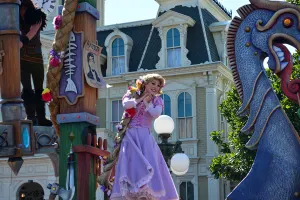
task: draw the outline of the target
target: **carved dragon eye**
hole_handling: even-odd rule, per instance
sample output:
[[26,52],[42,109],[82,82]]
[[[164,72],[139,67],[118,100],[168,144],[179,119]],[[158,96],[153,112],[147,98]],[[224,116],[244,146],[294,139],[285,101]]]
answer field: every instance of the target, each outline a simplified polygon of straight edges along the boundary
[[283,20],[283,24],[286,28],[290,28],[293,24],[293,20],[290,18],[286,18]]

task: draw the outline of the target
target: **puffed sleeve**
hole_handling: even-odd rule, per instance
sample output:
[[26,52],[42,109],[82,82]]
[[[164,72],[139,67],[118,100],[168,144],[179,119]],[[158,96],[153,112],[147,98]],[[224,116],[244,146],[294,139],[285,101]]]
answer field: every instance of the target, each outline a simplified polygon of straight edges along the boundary
[[155,97],[153,101],[151,101],[148,105],[147,103],[145,111],[148,111],[151,116],[155,118],[159,117],[161,115],[163,108],[164,104],[162,98],[160,97]]
[[122,104],[124,108],[125,109],[129,109],[135,107],[136,107],[136,100],[135,98],[131,98],[130,96],[130,92],[128,92],[123,96],[122,100]]

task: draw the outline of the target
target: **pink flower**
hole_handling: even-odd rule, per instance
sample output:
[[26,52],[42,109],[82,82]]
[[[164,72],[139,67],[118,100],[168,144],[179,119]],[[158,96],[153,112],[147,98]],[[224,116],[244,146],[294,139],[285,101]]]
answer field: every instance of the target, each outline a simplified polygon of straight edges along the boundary
[[51,58],[50,63],[50,64],[52,67],[56,67],[60,64],[60,60],[56,58]]
[[53,20],[52,25],[53,23],[54,27],[56,30],[59,29],[62,23],[62,17],[63,16],[60,15],[56,16]]

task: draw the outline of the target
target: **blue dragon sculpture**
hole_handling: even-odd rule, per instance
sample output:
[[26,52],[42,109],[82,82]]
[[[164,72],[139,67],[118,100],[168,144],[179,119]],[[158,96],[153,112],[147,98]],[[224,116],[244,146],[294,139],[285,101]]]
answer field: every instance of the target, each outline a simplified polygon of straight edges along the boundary
[[300,80],[290,80],[293,64],[293,60],[291,54],[284,44],[290,44],[300,51],[300,8],[295,5],[285,2],[261,0],[250,0],[251,4],[243,6],[237,10],[240,17],[235,17],[232,21],[228,30],[227,43],[227,49],[235,84],[242,101],[242,104],[237,114],[240,116],[248,115],[248,121],[241,131],[246,134],[253,133],[245,147],[258,150],[252,167],[248,174],[227,197],[227,200],[293,200],[300,199],[300,139],[297,132],[294,128],[281,106],[279,101],[266,74],[263,64],[263,60],[267,57],[269,57],[268,65],[271,70],[280,77],[282,90],[287,97],[291,100],[298,103],[300,88]]

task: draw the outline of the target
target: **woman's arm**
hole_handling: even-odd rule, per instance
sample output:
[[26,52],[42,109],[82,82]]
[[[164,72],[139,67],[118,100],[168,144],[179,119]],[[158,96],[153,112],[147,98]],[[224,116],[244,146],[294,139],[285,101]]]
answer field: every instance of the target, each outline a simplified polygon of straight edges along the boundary
[[144,96],[138,99],[132,98],[131,98],[129,93],[126,93],[123,98],[122,100],[122,104],[124,108],[124,109],[128,109],[136,107],[136,105],[142,101],[144,101],[142,100],[146,97]]
[[155,99],[149,103],[148,104],[145,100],[144,102],[146,106],[145,112],[146,111],[148,111],[150,115],[154,118],[156,118],[160,116],[162,112],[163,108],[163,99],[162,101],[161,97],[155,97]]

